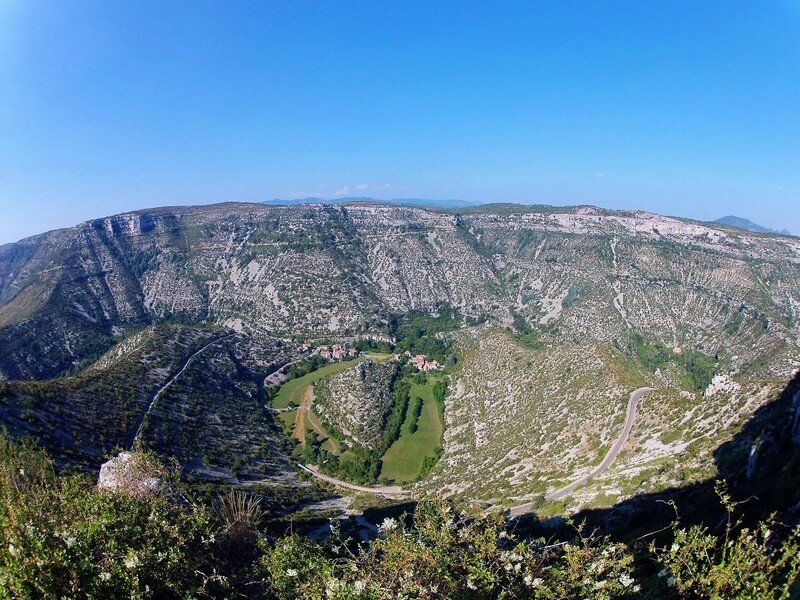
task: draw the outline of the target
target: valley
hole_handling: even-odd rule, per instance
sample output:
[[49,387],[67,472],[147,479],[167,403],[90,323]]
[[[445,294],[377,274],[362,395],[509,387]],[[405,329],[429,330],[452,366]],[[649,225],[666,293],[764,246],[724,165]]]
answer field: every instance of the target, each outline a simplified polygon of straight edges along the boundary
[[[178,462],[186,479],[220,485],[276,486],[302,500],[319,481],[304,469],[361,487],[400,486],[415,498],[446,496],[458,502],[538,510],[575,510],[708,477],[715,469],[709,453],[779,392],[800,365],[800,244],[794,239],[642,213],[615,212],[591,207],[556,208],[490,205],[450,210],[358,203],[271,206],[238,204],[156,209],[108,217],[0,247],[0,420],[13,436],[32,436],[54,454],[62,468],[93,471],[116,451],[137,444]],[[631,421],[630,398],[649,387]]]

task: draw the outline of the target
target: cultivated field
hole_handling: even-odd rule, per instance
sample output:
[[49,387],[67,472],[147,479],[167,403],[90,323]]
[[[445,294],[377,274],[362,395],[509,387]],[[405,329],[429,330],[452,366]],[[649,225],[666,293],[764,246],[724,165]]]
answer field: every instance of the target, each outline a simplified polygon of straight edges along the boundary
[[[432,393],[433,387],[439,378],[430,378],[426,385],[412,384],[410,392],[411,400],[401,432],[401,436],[388,450],[382,458],[383,465],[381,472],[382,477],[400,483],[414,482],[419,475],[426,457],[434,455],[437,449],[441,447],[443,428],[439,409]],[[417,424],[417,430],[412,434],[411,430],[413,421],[415,400],[419,397],[424,403]]]

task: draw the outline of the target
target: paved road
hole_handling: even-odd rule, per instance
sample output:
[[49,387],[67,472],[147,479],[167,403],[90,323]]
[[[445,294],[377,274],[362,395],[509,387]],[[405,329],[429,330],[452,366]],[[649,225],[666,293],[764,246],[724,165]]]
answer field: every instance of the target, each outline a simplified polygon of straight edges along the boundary
[[297,464],[304,471],[316,478],[336,486],[352,490],[381,496],[394,499],[409,498],[409,492],[398,486],[377,486],[373,487],[356,485],[321,473],[316,467],[309,465]]
[[[627,440],[633,425],[638,405],[645,394],[653,390],[653,388],[643,387],[637,389],[631,393],[627,409],[626,421],[620,435],[601,463],[588,474],[562,488],[550,493],[545,497],[545,501],[554,501],[568,496],[578,488],[586,484],[593,478],[605,471],[615,460]],[[534,510],[533,502],[509,508],[509,517],[516,517]]]
[[174,375],[160,388],[156,392],[152,397],[147,407],[143,413],[138,425],[130,447],[131,449],[135,446],[141,435],[143,426],[147,415],[149,414],[155,403],[160,396],[186,369],[193,360],[196,357],[202,353],[208,348],[218,343],[235,335],[235,333],[231,333],[217,338],[208,343],[190,356],[186,360],[178,372]]

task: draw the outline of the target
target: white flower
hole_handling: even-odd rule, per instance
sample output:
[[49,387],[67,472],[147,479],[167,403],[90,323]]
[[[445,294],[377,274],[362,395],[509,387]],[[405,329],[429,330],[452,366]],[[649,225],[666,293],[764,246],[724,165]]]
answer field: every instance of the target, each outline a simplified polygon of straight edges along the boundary
[[602,580],[595,582],[595,586],[594,584],[595,589],[603,589],[606,585],[606,580]]
[[19,470],[19,475],[21,476],[25,476],[25,472],[24,468],[21,467]]
[[633,592],[636,593],[640,592],[641,588],[641,586],[637,584],[632,589]]
[[619,580],[622,586],[625,587],[629,587],[634,581],[634,579],[629,576],[630,575],[624,574],[620,576]]
[[543,580],[542,579],[537,577],[538,578],[534,578],[532,582],[532,587],[539,587],[543,582]]
[[468,579],[466,584],[468,589],[472,590],[476,590],[478,588],[477,587],[473,580],[469,579]]
[[395,530],[398,526],[398,522],[393,518],[386,517],[378,528],[381,533],[385,534]]
[[326,597],[336,597],[337,593],[342,586],[341,580],[336,579],[330,579],[326,581]]
[[138,558],[134,555],[126,557],[123,564],[127,569],[131,570],[136,568],[139,564]]
[[523,579],[524,584],[529,587],[532,585],[532,581],[533,579],[531,575],[527,573]]
[[298,576],[298,572],[296,569],[292,568],[286,570],[286,572],[289,577],[296,577]]
[[366,582],[363,580],[358,580],[354,582],[354,587],[355,591],[359,593],[363,592],[366,588]]
[[672,544],[671,548],[671,552],[676,552],[680,549],[680,545],[676,542]]
[[19,551],[14,544],[9,544],[8,549],[9,554],[10,554],[15,557],[19,555]]
[[110,580],[111,576],[111,574],[107,572],[101,572],[99,576],[100,580],[102,581],[106,581]]
[[73,547],[77,541],[75,537],[73,536],[66,536],[64,539],[66,546],[69,548]]

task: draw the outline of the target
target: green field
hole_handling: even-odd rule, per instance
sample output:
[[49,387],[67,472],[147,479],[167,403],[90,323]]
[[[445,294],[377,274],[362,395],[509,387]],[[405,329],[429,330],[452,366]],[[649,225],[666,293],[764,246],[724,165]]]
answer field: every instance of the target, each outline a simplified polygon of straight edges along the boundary
[[364,355],[367,358],[375,362],[385,362],[392,359],[393,355],[388,353],[374,352],[365,352]]
[[358,363],[361,359],[356,360],[332,363],[296,379],[293,379],[283,384],[272,402],[271,406],[276,409],[285,408],[292,406],[299,406],[304,390],[310,385],[312,385],[324,377],[342,372]]
[[[421,470],[424,459],[428,456],[433,456],[441,444],[443,426],[437,404],[432,394],[433,386],[439,380],[432,377],[426,385],[411,384],[409,406],[399,439],[390,447],[382,458],[382,464],[381,477],[400,483],[407,483],[416,480]],[[410,433],[414,401],[415,397],[421,397],[423,401],[423,407],[419,418],[417,431]]]
[[335,455],[341,454],[341,445],[336,439],[332,438],[328,432],[324,427],[318,416],[314,413],[313,408],[307,413],[306,428],[306,432],[313,431],[322,439],[327,439],[322,445],[323,448]]
[[293,428],[296,419],[297,411],[287,411],[285,412],[278,413],[278,419],[282,424],[285,431],[290,434]]

